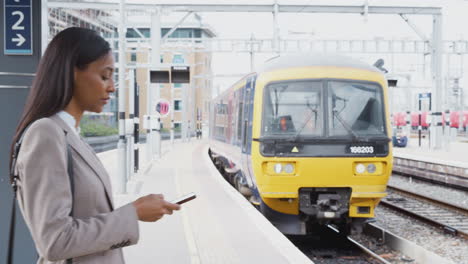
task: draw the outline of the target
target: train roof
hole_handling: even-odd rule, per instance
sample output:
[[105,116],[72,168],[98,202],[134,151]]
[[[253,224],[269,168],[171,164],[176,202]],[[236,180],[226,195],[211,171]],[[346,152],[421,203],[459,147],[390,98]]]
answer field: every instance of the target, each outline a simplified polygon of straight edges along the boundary
[[272,58],[265,63],[262,68],[260,68],[258,72],[266,72],[281,69],[297,67],[325,66],[346,67],[353,68],[357,68],[370,71],[382,73],[381,71],[374,66],[353,58],[347,56],[336,54],[308,53],[300,53],[298,54],[291,54],[281,55]]

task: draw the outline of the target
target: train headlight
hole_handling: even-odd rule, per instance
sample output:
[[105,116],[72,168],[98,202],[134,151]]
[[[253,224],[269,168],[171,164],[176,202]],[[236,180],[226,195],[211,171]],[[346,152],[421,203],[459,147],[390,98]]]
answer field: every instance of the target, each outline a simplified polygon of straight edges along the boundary
[[294,165],[289,163],[285,165],[284,168],[284,172],[290,174],[294,172]]
[[278,163],[274,165],[274,169],[275,173],[276,173],[278,174],[282,172],[283,167],[281,163]]
[[372,173],[376,172],[376,165],[372,163],[370,164],[368,164],[367,167],[367,171],[368,173]]
[[385,175],[386,169],[386,162],[375,161],[373,162],[355,162],[353,166],[354,166],[354,171],[355,175],[360,176],[378,176]]
[[365,173],[366,169],[366,166],[363,164],[360,163],[356,165],[355,169],[358,174],[360,174]]

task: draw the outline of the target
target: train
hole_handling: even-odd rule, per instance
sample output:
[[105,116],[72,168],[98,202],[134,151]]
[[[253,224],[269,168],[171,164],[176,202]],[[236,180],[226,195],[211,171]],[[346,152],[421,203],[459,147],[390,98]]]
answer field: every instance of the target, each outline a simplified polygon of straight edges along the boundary
[[383,72],[373,66],[347,56],[330,54],[292,54],[277,56],[267,61],[260,69],[245,76],[210,102],[209,139],[209,154],[218,169],[230,184],[246,197],[274,226],[286,235],[305,235],[313,233],[319,226],[331,224],[338,228],[342,234],[348,234],[354,230],[359,232],[367,221],[374,217],[376,207],[381,199],[386,196],[386,186],[392,171],[391,125],[388,106],[388,85]]

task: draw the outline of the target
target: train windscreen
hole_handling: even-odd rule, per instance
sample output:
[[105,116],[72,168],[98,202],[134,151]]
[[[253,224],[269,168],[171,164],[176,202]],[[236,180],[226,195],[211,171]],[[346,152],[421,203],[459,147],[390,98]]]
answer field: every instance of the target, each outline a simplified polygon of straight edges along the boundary
[[288,82],[271,84],[266,87],[264,102],[263,123],[263,136],[289,136],[294,135],[301,130],[301,135],[314,136],[323,136],[324,127],[323,122],[322,89],[323,83],[319,81],[296,81],[292,82]]
[[[313,156],[317,157],[368,156],[387,156],[389,150],[388,143],[390,139],[386,136],[383,91],[382,87],[375,83],[346,80],[321,79],[319,80],[289,81],[270,83],[264,88],[264,93],[261,136],[259,140],[261,144],[261,153],[266,156]],[[366,149],[365,153],[357,153],[356,149]]]
[[328,81],[328,88],[328,132],[329,136],[350,136],[354,137],[385,136],[385,128],[383,102],[382,92],[380,86],[370,83],[365,83],[341,81]]
[[[289,136],[305,138],[313,137],[346,138],[385,136],[385,128],[382,89],[376,84],[351,81],[341,81],[321,80],[319,81],[293,81],[270,84],[265,88],[262,127],[262,136],[280,137]],[[322,110],[327,107],[327,111]],[[326,115],[324,120],[324,111]]]

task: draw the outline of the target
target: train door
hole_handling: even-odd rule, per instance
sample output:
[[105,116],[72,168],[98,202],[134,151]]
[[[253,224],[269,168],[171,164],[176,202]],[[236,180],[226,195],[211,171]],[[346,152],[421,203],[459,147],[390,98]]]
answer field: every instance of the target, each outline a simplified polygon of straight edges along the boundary
[[251,157],[252,135],[253,108],[255,84],[256,76],[252,76],[247,78],[245,87],[244,88],[243,113],[241,151],[242,150],[241,155],[243,171],[247,181],[248,187],[253,187],[254,183],[253,177],[254,177],[252,168]]

